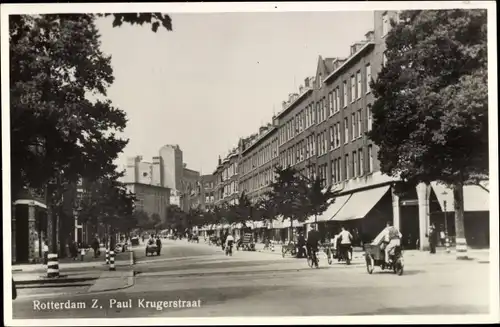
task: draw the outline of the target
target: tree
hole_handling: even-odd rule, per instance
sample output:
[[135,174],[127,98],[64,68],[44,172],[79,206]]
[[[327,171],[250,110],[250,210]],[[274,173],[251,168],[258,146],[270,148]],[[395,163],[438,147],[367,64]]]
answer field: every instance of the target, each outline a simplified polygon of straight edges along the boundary
[[[106,97],[106,90],[113,81],[110,57],[103,54],[100,49],[100,37],[94,22],[96,17],[110,15],[74,14],[50,14],[46,15],[9,15],[10,89],[11,162],[11,193],[15,196],[24,188],[34,189],[34,193],[46,195],[49,216],[55,233],[58,222],[55,213],[61,212],[62,194],[66,192],[69,185],[75,184],[81,177],[95,181],[102,177],[112,176],[117,168],[113,163],[128,141],[117,137],[116,133],[124,130],[126,123],[125,113],[114,107]],[[145,14],[114,14],[114,26],[119,26],[124,22],[135,24],[151,23],[154,32],[161,25],[168,30],[172,30],[170,17],[159,13]],[[52,238],[52,251],[57,252],[57,242]]]
[[[463,186],[470,183],[476,183],[478,179],[488,175],[488,112],[486,10],[460,10],[447,10],[404,11],[398,24],[392,23],[393,27],[386,38],[386,51],[387,63],[371,86],[376,99],[373,105],[373,130],[367,134],[380,149],[378,155],[383,173],[401,178],[403,182],[415,185],[422,182],[438,181],[451,187],[454,193],[456,238],[465,243],[463,195]],[[457,250],[457,258],[467,257]]]
[[307,195],[308,205],[308,216],[315,216],[315,222],[317,225],[317,216],[322,214],[323,212],[327,210],[330,205],[334,202],[334,198],[336,197],[338,192],[332,192],[330,185],[324,191],[323,184],[324,180],[318,176],[313,180],[309,182]]
[[284,221],[287,217],[291,220],[291,224],[290,228],[293,229],[293,221],[304,222],[308,217],[309,203],[308,205],[307,191],[308,189],[306,180],[301,176],[295,168],[291,167],[284,168],[277,166],[275,170],[277,177],[275,181],[271,184],[270,199],[275,205],[276,214],[282,216]]
[[166,214],[166,220],[165,218],[166,223],[165,227],[172,230],[177,230],[182,228],[183,223],[185,214],[178,205],[170,205],[167,207]]
[[111,178],[100,178],[99,180],[85,183],[85,191],[78,205],[77,211],[81,222],[87,223],[95,227],[101,225],[105,226],[106,234],[110,235],[111,246],[115,244],[114,235],[117,232],[129,233],[132,228],[136,227],[138,221],[133,213],[134,207],[135,196],[126,189],[117,179],[119,175],[117,174]]
[[248,220],[252,219],[254,210],[253,204],[248,197],[243,191],[238,200],[238,203],[229,206],[229,212],[227,216],[227,223],[236,224],[241,223],[246,229],[246,224]]

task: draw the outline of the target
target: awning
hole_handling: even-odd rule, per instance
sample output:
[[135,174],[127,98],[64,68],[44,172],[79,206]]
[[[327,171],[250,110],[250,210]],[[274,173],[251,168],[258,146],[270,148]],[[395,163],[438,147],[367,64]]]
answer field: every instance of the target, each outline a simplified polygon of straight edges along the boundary
[[[340,196],[336,197],[334,202],[330,204],[330,205],[322,214],[317,217],[317,221],[319,222],[328,221],[330,220],[337,214],[347,201],[349,199],[350,195],[343,195],[345,196]],[[315,217],[311,215],[306,222],[308,224],[314,223],[315,221]]]
[[[464,203],[464,211],[468,212],[475,211],[490,211],[489,200],[489,192],[479,186],[475,185],[467,185],[463,187]],[[431,182],[431,185],[435,193],[441,208],[444,212],[445,208],[444,203],[446,200],[446,212],[454,212],[454,203],[453,190],[450,188],[442,184],[438,184],[437,182]]]
[[43,203],[36,200],[30,199],[19,199],[14,202],[14,205],[23,205],[36,206],[40,207],[44,209],[47,209],[46,205]]
[[[289,218],[284,221],[283,222],[283,227],[281,228],[288,228],[292,226],[291,223],[291,219]],[[293,227],[301,227],[305,224],[304,223],[300,223],[296,220],[294,220],[293,223]]]
[[283,228],[283,223],[281,219],[283,218],[280,216],[276,218],[278,219],[272,220],[270,227],[272,229],[279,229]]
[[264,222],[262,221],[258,221],[254,222],[255,229],[256,228],[262,228],[266,227]]
[[375,205],[379,202],[382,197],[386,194],[390,187],[389,185],[381,187],[358,192],[351,194],[349,199],[345,203],[341,209],[334,215],[332,220],[337,221],[344,221],[357,219],[364,218]]

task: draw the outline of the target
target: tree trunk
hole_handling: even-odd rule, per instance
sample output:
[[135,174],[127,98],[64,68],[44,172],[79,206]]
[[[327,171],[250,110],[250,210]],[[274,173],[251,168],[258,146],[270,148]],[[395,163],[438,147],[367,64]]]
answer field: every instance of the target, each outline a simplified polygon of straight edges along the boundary
[[290,237],[289,241],[292,241],[293,237],[293,218],[290,218],[291,225],[290,226]]
[[467,252],[467,244],[465,236],[464,219],[464,210],[463,187],[463,182],[458,182],[453,185],[454,204],[455,218],[456,240],[456,255],[458,260],[464,260],[468,259]]

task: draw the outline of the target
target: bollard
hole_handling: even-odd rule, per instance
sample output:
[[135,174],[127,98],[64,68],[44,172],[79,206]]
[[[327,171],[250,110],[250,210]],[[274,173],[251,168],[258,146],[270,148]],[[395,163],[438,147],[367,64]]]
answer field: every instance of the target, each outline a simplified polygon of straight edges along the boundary
[[464,238],[457,238],[456,241],[456,251],[457,259],[468,259],[467,252],[467,246],[466,239]]
[[81,261],[84,261],[84,258],[86,254],[86,252],[85,248],[82,247],[80,250],[80,255]]
[[47,277],[50,278],[55,278],[59,277],[58,255],[58,254],[49,253],[48,255],[47,272]]
[[106,249],[106,254],[105,256],[106,264],[109,264],[110,262],[110,255],[109,251],[110,253],[109,249]]
[[447,236],[445,240],[445,244],[446,252],[449,253],[450,253],[450,246],[449,239]]
[[109,257],[110,261],[109,268],[110,271],[114,271],[116,270],[115,265],[115,253],[114,251],[110,251],[110,259]]

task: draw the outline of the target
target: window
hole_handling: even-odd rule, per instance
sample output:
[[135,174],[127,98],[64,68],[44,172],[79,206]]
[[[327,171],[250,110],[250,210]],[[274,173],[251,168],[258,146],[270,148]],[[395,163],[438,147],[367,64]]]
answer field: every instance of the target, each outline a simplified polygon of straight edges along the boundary
[[344,143],[348,143],[349,139],[349,131],[348,122],[348,118],[344,118]]
[[361,71],[358,71],[356,75],[357,83],[357,99],[359,99],[361,98],[362,90],[362,86]]
[[336,182],[336,160],[332,160],[331,163],[331,184],[335,184]]
[[373,152],[372,145],[369,145],[368,148],[368,155],[369,159],[368,170],[369,173],[373,172]]
[[352,113],[351,116],[351,138],[354,142],[354,140],[356,137],[356,117],[355,113]]
[[354,177],[354,178],[358,176],[358,168],[357,163],[358,165],[357,157],[357,155],[356,151],[353,151],[352,154],[352,177]]
[[339,110],[340,112],[340,90],[338,86],[335,91],[335,105],[337,113]]
[[329,149],[332,150],[335,148],[335,133],[334,128],[335,130],[335,125],[331,127],[330,126],[329,133],[330,131],[330,136],[329,141],[330,139],[330,144]]
[[345,175],[345,179],[349,179],[350,178],[349,169],[349,154],[346,154],[345,157],[344,167]]
[[388,33],[390,28],[390,24],[389,17],[387,13],[384,13],[382,17],[382,37],[385,37]]
[[361,109],[357,111],[357,136],[360,137],[361,137],[362,129],[362,113]]
[[367,64],[365,68],[366,84],[366,93],[369,93],[371,90],[370,86],[371,78],[371,65],[369,64]]
[[359,171],[359,176],[363,176],[364,174],[364,155],[363,150],[361,147],[358,151],[358,155]]
[[340,142],[341,136],[340,137],[341,132],[340,123],[339,121],[336,125],[337,129],[336,130],[336,147],[340,147],[341,141]]
[[356,98],[356,82],[355,77],[353,74],[351,77],[351,102],[354,102]]
[[326,129],[323,133],[322,143],[323,149],[323,153],[324,155],[327,151],[328,147],[328,142],[327,131]]
[[318,88],[321,88],[323,83],[323,78],[321,72],[319,75],[318,84]]
[[328,95],[328,100],[329,114],[331,117],[335,111],[334,105],[333,92],[330,92]]
[[312,125],[315,124],[316,124],[317,117],[315,112],[314,111],[313,104],[311,104],[311,111],[312,121]]
[[344,81],[343,84],[343,104],[344,108],[347,107],[348,102],[347,87],[347,81]]
[[318,120],[318,122],[321,121],[320,110],[320,102],[316,102],[316,116]]
[[367,108],[367,130],[370,131],[371,131],[372,127],[372,109],[371,105],[368,105]]
[[328,105],[326,96],[325,98],[324,96],[322,101],[323,105],[323,120],[326,120],[328,116],[330,111]]

